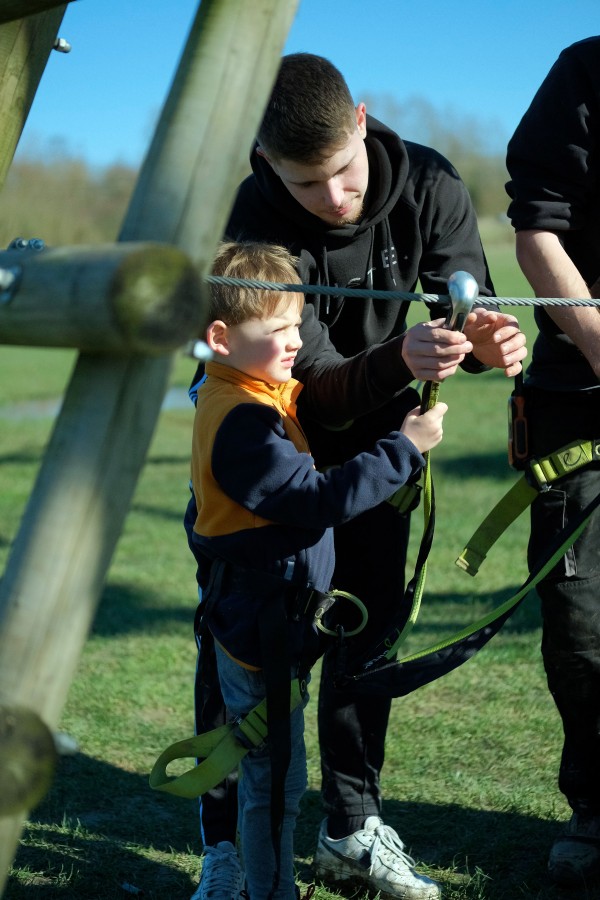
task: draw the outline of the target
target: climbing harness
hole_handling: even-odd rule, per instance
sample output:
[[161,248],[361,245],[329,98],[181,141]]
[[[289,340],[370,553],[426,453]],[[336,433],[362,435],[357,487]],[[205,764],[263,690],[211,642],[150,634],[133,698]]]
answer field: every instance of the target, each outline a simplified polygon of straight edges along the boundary
[[[151,787],[180,797],[191,799],[200,796],[224,779],[227,774],[234,770],[249,751],[263,746],[267,737],[267,702],[265,698],[244,717],[206,733],[174,743],[164,750],[154,764],[149,780]],[[294,678],[290,683],[290,713],[306,699],[306,681]],[[202,760],[196,766],[175,777],[167,775],[167,767],[172,762],[188,758]]]
[[[457,668],[477,653],[496,634],[525,598],[551,570],[582,533],[594,511],[600,506],[600,494],[548,544],[545,552],[520,588],[507,600],[475,622],[445,639],[397,661],[390,661],[398,632],[392,626],[387,637],[381,642],[386,651],[373,656],[363,663],[361,672],[340,674],[339,688],[349,688],[355,693],[393,697],[403,696]],[[594,461],[600,461],[600,440],[571,443],[544,457],[532,459],[526,472],[494,508],[474,534],[456,561],[459,567],[473,576],[477,573],[489,550],[500,536],[533,501],[540,491],[548,490],[554,481]]]
[[549,490],[555,481],[595,461],[600,461],[600,439],[572,442],[545,456],[530,458],[526,464],[519,465],[525,471],[521,477],[495,506],[470,539],[455,563],[469,574],[476,575],[492,546],[504,532],[533,501],[539,493]]
[[[150,787],[182,797],[191,798],[199,796],[213,787],[235,768],[248,752],[263,745],[268,731],[268,696],[244,717],[211,731],[171,744],[156,760],[150,776]],[[327,642],[340,641],[340,630],[332,620],[331,611],[338,600],[346,601],[358,609],[360,619],[355,628],[343,633],[343,639],[353,637],[362,631],[367,621],[367,610],[360,600],[349,592],[334,590],[324,593],[311,590],[295,589],[290,582],[280,584],[283,580],[257,572],[229,566],[235,570],[235,576],[241,578],[249,591],[255,587],[268,592],[270,587],[277,586],[279,600],[284,599],[289,619],[308,617]],[[306,674],[325,650],[325,643],[321,641],[302,662],[303,676],[289,680],[289,661],[285,659],[286,673],[279,683],[283,686],[290,685],[289,698],[285,690],[286,711],[290,712],[307,699]],[[264,616],[266,638],[271,656],[281,644],[281,634],[275,636],[272,616]],[[202,761],[181,775],[169,776],[166,770],[171,762],[190,758]],[[285,602],[284,591],[293,599],[293,607]],[[226,564],[217,567],[215,578],[223,577],[217,569],[227,570]],[[199,624],[195,628],[200,631],[203,616],[198,616]]]

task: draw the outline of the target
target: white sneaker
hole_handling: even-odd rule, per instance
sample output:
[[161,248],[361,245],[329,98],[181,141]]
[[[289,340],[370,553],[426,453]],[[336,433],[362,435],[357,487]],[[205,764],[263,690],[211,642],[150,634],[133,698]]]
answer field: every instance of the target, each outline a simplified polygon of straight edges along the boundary
[[440,886],[429,878],[416,872],[414,860],[404,852],[404,845],[397,833],[377,816],[368,816],[362,829],[347,837],[336,840],[327,836],[327,819],[321,825],[314,862],[315,875],[317,879],[335,884],[345,883],[351,887],[379,892],[381,896],[393,900],[439,900],[441,893]]
[[190,900],[238,900],[240,893],[244,887],[245,876],[236,849],[230,841],[223,841],[214,846],[205,846],[204,858],[199,886]]

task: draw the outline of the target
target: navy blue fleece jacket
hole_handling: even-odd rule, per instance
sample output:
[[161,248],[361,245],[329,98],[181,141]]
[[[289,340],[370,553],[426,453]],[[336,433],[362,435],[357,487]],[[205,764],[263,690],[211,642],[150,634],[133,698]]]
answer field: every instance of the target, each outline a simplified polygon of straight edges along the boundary
[[[333,528],[384,501],[424,467],[424,459],[413,443],[398,430],[379,440],[372,449],[327,472],[318,472],[296,418],[295,401],[302,387],[293,379],[285,385],[272,386],[212,361],[206,365],[207,379],[198,396],[192,448],[192,483],[197,511],[191,539],[192,548],[224,559],[242,567],[289,577],[300,586],[309,585],[323,592],[329,589],[334,566]],[[208,623],[215,637],[233,657],[249,665],[260,665],[256,635],[255,607],[241,592],[221,599]],[[199,585],[206,586],[210,564],[201,552],[196,552]]]

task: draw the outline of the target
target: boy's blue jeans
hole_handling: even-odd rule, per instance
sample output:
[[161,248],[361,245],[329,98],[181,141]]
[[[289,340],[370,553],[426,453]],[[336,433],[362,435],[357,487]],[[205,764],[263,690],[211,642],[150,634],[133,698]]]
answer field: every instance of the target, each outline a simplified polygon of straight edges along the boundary
[[[270,802],[271,798],[271,776],[269,752],[267,746],[250,752],[242,759],[238,792],[238,823],[243,863],[246,875],[246,888],[251,900],[266,900],[271,894],[275,870],[275,858],[271,836]],[[294,868],[293,834],[301,800],[307,785],[306,754],[304,740],[304,709],[300,705],[291,714],[291,760],[286,779],[284,815],[281,844],[281,864],[279,885],[272,897],[276,900],[296,900]],[[228,713],[233,716],[245,715],[265,697],[264,673],[247,670],[229,658],[219,646],[215,644],[219,680],[223,697]]]

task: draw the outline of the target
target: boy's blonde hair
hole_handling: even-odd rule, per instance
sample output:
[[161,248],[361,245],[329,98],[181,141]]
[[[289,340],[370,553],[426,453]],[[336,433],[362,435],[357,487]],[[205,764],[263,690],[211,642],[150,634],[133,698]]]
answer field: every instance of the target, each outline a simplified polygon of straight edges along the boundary
[[[212,274],[225,277],[290,284],[302,284],[294,265],[298,260],[281,246],[256,242],[221,242],[213,263]],[[290,293],[248,286],[211,284],[211,297],[209,311],[209,321],[221,320],[227,325],[236,325],[253,318],[267,318],[273,315],[284,297],[297,298],[300,310],[304,302],[302,293]]]

